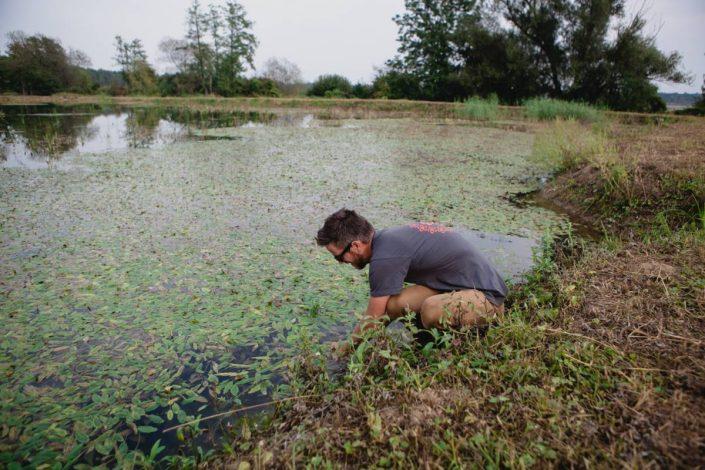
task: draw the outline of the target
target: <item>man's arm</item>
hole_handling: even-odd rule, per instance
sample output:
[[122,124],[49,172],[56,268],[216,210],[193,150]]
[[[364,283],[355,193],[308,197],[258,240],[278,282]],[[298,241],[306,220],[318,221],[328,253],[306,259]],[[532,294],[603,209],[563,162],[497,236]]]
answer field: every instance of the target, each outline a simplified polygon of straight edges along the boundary
[[361,338],[359,334],[370,328],[374,327],[378,324],[378,320],[384,316],[386,312],[386,307],[390,296],[383,296],[379,297],[370,297],[366,311],[363,318],[354,329],[352,335],[353,344],[358,344]]

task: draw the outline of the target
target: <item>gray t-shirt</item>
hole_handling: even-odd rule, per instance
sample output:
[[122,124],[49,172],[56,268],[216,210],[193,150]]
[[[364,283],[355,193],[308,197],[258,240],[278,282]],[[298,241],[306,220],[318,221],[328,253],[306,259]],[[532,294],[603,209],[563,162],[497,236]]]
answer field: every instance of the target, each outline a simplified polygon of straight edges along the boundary
[[426,223],[414,223],[409,225],[385,229],[375,232],[372,242],[372,257],[370,263],[369,276],[371,296],[376,297],[399,294],[403,286],[404,281],[425,286],[440,291],[446,292],[456,290],[475,289],[483,292],[491,303],[500,305],[506,296],[507,290],[505,283],[494,267],[460,234],[441,225]]

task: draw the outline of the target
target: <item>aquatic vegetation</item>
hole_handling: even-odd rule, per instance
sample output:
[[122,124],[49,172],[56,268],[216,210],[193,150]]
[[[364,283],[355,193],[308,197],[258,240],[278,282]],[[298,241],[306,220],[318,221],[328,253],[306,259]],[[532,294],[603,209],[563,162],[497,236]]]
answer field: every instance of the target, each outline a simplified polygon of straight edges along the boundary
[[[249,437],[257,446],[241,445],[233,455],[219,455],[209,464],[213,468],[257,465],[266,454],[272,467],[432,467],[445,468],[490,467],[641,466],[697,467],[703,464],[702,441],[705,413],[702,390],[705,382],[705,322],[705,233],[698,217],[702,217],[702,193],[704,121],[674,125],[611,129],[609,147],[614,147],[620,161],[636,162],[631,181],[641,185],[637,203],[625,211],[618,193],[603,193],[604,177],[587,158],[576,161],[577,167],[560,175],[541,191],[573,210],[579,210],[608,233],[596,244],[584,244],[571,233],[541,240],[544,247],[526,281],[510,290],[507,313],[483,334],[476,331],[435,332],[435,341],[443,346],[418,348],[393,340],[390,330],[372,330],[351,356],[345,382],[332,389],[308,371],[297,392],[303,400],[280,411],[272,423]],[[586,126],[570,123],[576,134],[589,133]]]
[[499,112],[499,102],[496,95],[492,95],[485,99],[478,97],[472,97],[465,100],[458,112],[459,115],[470,119],[486,121],[497,119]]
[[590,123],[605,121],[604,111],[600,109],[590,105],[578,102],[573,102],[553,99],[541,98],[532,98],[523,103],[524,112],[527,117],[540,120],[572,119]]
[[321,349],[323,340],[343,337],[355,321],[353,313],[363,310],[368,288],[365,273],[343,268],[313,244],[312,237],[324,216],[343,205],[358,208],[379,227],[416,220],[440,221],[457,227],[534,237],[562,223],[560,217],[540,208],[517,208],[501,196],[537,188],[540,172],[527,160],[533,136],[524,133],[412,120],[357,120],[353,126],[303,128],[288,126],[221,128],[217,134],[233,140],[180,141],[159,146],[70,155],[71,171],[0,169],[0,274],[4,333],[0,338],[0,423],[0,463],[17,461],[34,466],[52,462],[125,463],[161,458],[166,452],[192,454],[225,424],[212,422],[188,426],[173,434],[162,434],[159,430],[241,404],[259,403],[290,392],[282,373],[304,339]]

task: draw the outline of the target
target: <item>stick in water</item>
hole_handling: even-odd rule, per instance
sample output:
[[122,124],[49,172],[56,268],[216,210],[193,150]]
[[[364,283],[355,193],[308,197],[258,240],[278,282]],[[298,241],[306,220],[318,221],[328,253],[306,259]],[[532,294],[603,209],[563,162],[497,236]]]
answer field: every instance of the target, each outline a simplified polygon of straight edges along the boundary
[[164,433],[177,429],[204,421],[213,419],[219,417],[225,416],[239,412],[275,404],[298,399],[306,398],[314,396],[313,394],[290,397],[249,406],[212,415],[206,417],[200,418],[178,425],[167,428],[162,431]]

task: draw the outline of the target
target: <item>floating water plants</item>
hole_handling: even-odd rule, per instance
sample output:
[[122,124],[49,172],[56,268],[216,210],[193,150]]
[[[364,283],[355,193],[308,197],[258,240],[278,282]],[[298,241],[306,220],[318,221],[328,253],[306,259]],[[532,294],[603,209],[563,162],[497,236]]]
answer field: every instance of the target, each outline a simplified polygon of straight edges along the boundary
[[0,168],[0,313],[3,324],[0,347],[0,463],[37,466],[46,463],[117,464],[158,459],[168,455],[191,455],[216,444],[222,422],[197,423],[164,435],[163,429],[238,406],[259,403],[288,394],[284,371],[304,337],[314,345],[346,335],[365,304],[368,287],[365,273],[341,266],[311,241],[324,216],[342,206],[357,208],[379,227],[423,219],[481,231],[536,237],[562,222],[558,216],[539,208],[518,208],[501,197],[504,193],[534,190],[539,180],[527,158],[533,137],[524,133],[405,120],[357,120],[355,126],[325,127],[268,126],[219,128],[220,140],[190,140],[96,153],[67,154],[69,170]]

